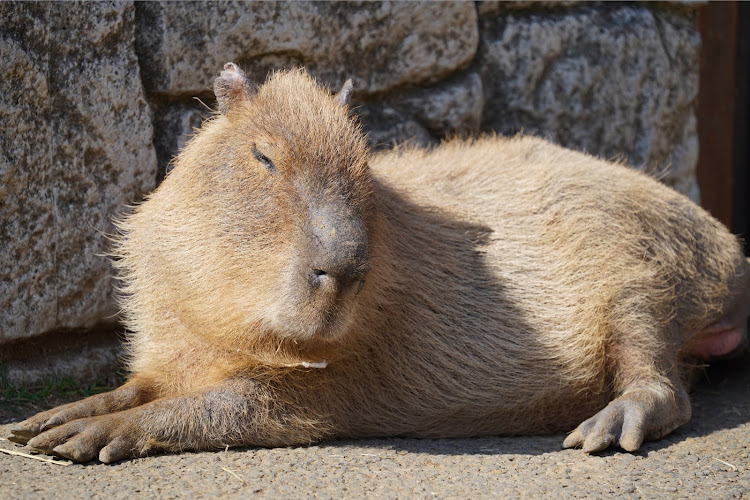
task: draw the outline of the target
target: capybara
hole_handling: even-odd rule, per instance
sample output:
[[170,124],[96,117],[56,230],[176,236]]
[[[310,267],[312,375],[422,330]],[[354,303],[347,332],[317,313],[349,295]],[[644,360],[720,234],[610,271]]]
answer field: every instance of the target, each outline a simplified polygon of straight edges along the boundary
[[123,316],[130,333],[126,344],[129,379],[121,388],[36,415],[13,428],[11,439],[73,460],[110,462],[159,450],[205,450],[236,446],[279,446],[305,444],[327,439],[383,436],[446,437],[571,432],[562,445],[594,452],[612,445],[635,451],[645,439],[658,439],[688,421],[692,410],[686,390],[695,367],[738,350],[745,342],[750,290],[750,268],[735,237],[697,205],[642,173],[530,137],[451,140],[431,150],[408,146],[371,156],[363,132],[349,110],[350,81],[334,96],[302,70],[273,73],[263,85],[254,85],[237,66],[229,62],[214,84],[219,113],[207,121],[176,159],[174,168],[157,190],[121,222],[114,264],[120,272]]

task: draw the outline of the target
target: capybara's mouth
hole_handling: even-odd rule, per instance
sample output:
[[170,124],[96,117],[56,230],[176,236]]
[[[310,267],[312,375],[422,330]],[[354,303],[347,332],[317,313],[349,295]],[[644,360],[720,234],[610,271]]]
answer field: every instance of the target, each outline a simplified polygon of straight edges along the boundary
[[314,335],[321,338],[330,338],[335,337],[338,332],[342,329],[341,327],[344,322],[341,314],[340,309],[336,304],[333,307],[323,313],[320,323],[315,332]]
[[346,301],[340,298],[336,302],[326,309],[320,312],[319,319],[313,329],[312,336],[322,339],[334,339],[347,330],[351,323],[350,307]]
[[365,280],[364,278],[350,285],[347,289],[335,291],[326,297],[320,297],[322,303],[317,303],[318,307],[314,314],[314,318],[310,330],[309,336],[324,339],[331,339],[339,336],[342,332],[347,330],[351,323],[354,304],[358,299],[357,297],[363,288]]

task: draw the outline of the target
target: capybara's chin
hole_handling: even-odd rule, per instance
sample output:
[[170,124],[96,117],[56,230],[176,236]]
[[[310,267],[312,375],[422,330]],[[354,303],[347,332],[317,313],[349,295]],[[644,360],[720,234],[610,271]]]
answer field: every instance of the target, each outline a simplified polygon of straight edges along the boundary
[[272,312],[271,323],[273,329],[279,336],[298,341],[313,340],[337,340],[348,332],[356,316],[357,304],[359,300],[358,287],[341,290],[322,291],[316,290],[312,292],[300,287],[292,292],[286,292],[287,299]]
[[353,317],[350,311],[352,307],[346,303],[321,310],[306,307],[304,311],[290,311],[286,309],[277,313],[273,318],[271,324],[273,329],[279,337],[295,341],[318,340],[326,340],[330,341],[337,340],[347,332],[353,321]]

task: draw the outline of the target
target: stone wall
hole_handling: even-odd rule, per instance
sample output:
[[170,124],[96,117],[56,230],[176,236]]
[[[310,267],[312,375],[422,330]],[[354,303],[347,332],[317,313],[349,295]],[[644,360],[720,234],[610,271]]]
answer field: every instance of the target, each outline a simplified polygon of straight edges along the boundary
[[134,50],[135,9],[132,4],[70,4],[54,3],[0,3],[0,56],[2,63],[0,102],[0,150],[0,343],[67,328],[90,328],[116,314],[106,253],[106,234],[112,232],[111,216],[155,186],[156,164],[151,117],[141,82],[138,60]]
[[442,137],[493,132],[512,134],[522,131],[607,158],[621,157],[634,167],[659,171],[666,182],[697,200],[694,172],[698,146],[694,111],[700,42],[690,8],[662,4],[407,2],[359,3],[121,3],[0,3],[0,90],[0,155],[0,344],[53,332],[80,331],[110,322],[116,313],[106,252],[112,217],[156,186],[169,162],[203,118],[210,115],[212,81],[226,61],[234,61],[259,81],[272,69],[303,65],[323,83],[337,89],[349,76],[355,83],[354,105],[375,148],[390,147],[395,141],[412,140],[425,145],[437,144]]

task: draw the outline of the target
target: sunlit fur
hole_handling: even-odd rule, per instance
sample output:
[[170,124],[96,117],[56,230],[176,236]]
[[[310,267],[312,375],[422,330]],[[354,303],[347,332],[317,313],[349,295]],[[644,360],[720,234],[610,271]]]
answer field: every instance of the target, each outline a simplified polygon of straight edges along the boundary
[[[318,426],[337,436],[388,435],[448,436],[494,433],[532,433],[569,430],[634,382],[668,392],[679,389],[682,370],[678,353],[693,332],[728,313],[733,301],[732,279],[748,272],[735,238],[697,206],[643,174],[529,137],[451,141],[431,151],[407,147],[373,157],[367,170],[368,153],[358,128],[336,102],[301,71],[277,74],[255,96],[225,116],[211,119],[177,159],[175,169],[156,193],[125,222],[120,265],[126,274],[125,309],[133,335],[129,344],[131,370],[162,385],[166,393],[181,392],[239,375],[271,370],[274,366],[327,359],[328,369],[270,371],[279,384],[273,394],[302,419],[309,415],[316,423],[302,441],[319,439]],[[307,322],[315,323],[316,309],[291,287],[306,285],[293,277],[305,220],[306,196],[326,196],[352,204],[370,220],[371,268],[363,291],[343,305],[342,329],[334,339],[317,339]],[[274,177],[257,164],[249,148],[252,142],[267,150],[283,175]],[[279,428],[278,443],[297,441]]]
[[[451,140],[430,151],[408,146],[369,157],[365,139],[346,107],[302,71],[278,73],[247,98],[223,103],[226,113],[210,119],[175,161],[175,169],[151,197],[122,222],[117,264],[123,280],[122,303],[128,327],[130,385],[158,399],[130,418],[126,433],[133,447],[100,455],[106,461],[155,449],[221,448],[225,445],[289,445],[336,437],[391,436],[461,436],[569,431],[616,398],[646,417],[621,446],[631,449],[671,431],[691,417],[686,378],[694,360],[685,356],[692,337],[723,317],[739,323],[747,317],[749,268],[733,235],[691,201],[643,174],[530,137]],[[309,261],[309,206],[331,205],[366,221],[370,269],[361,292],[317,297],[299,275]],[[115,392],[96,400],[114,410],[139,404]],[[252,154],[254,143],[279,169],[272,174]],[[84,401],[76,415],[102,413]],[[305,368],[301,363],[326,361],[327,368]]]
[[[274,75],[249,102],[240,102],[225,116],[220,114],[208,121],[175,161],[174,169],[148,202],[138,207],[133,215],[120,223],[124,236],[119,250],[122,258],[116,262],[124,274],[124,313],[134,334],[129,343],[132,372],[173,370],[174,357],[186,349],[203,351],[202,343],[238,348],[255,360],[284,359],[285,341],[314,340],[324,309],[333,308],[336,321],[331,336],[349,326],[359,302],[310,295],[300,267],[310,244],[308,208],[322,199],[357,214],[372,218],[372,186],[367,170],[368,152],[365,139],[345,109],[300,71]],[[273,175],[254,157],[253,146],[273,160],[278,172]],[[199,373],[203,363],[214,366],[214,359],[190,355]],[[164,377],[163,383],[180,387],[185,381]],[[173,375],[181,379],[191,377],[192,371],[177,370]],[[279,112],[288,118],[279,121]]]

